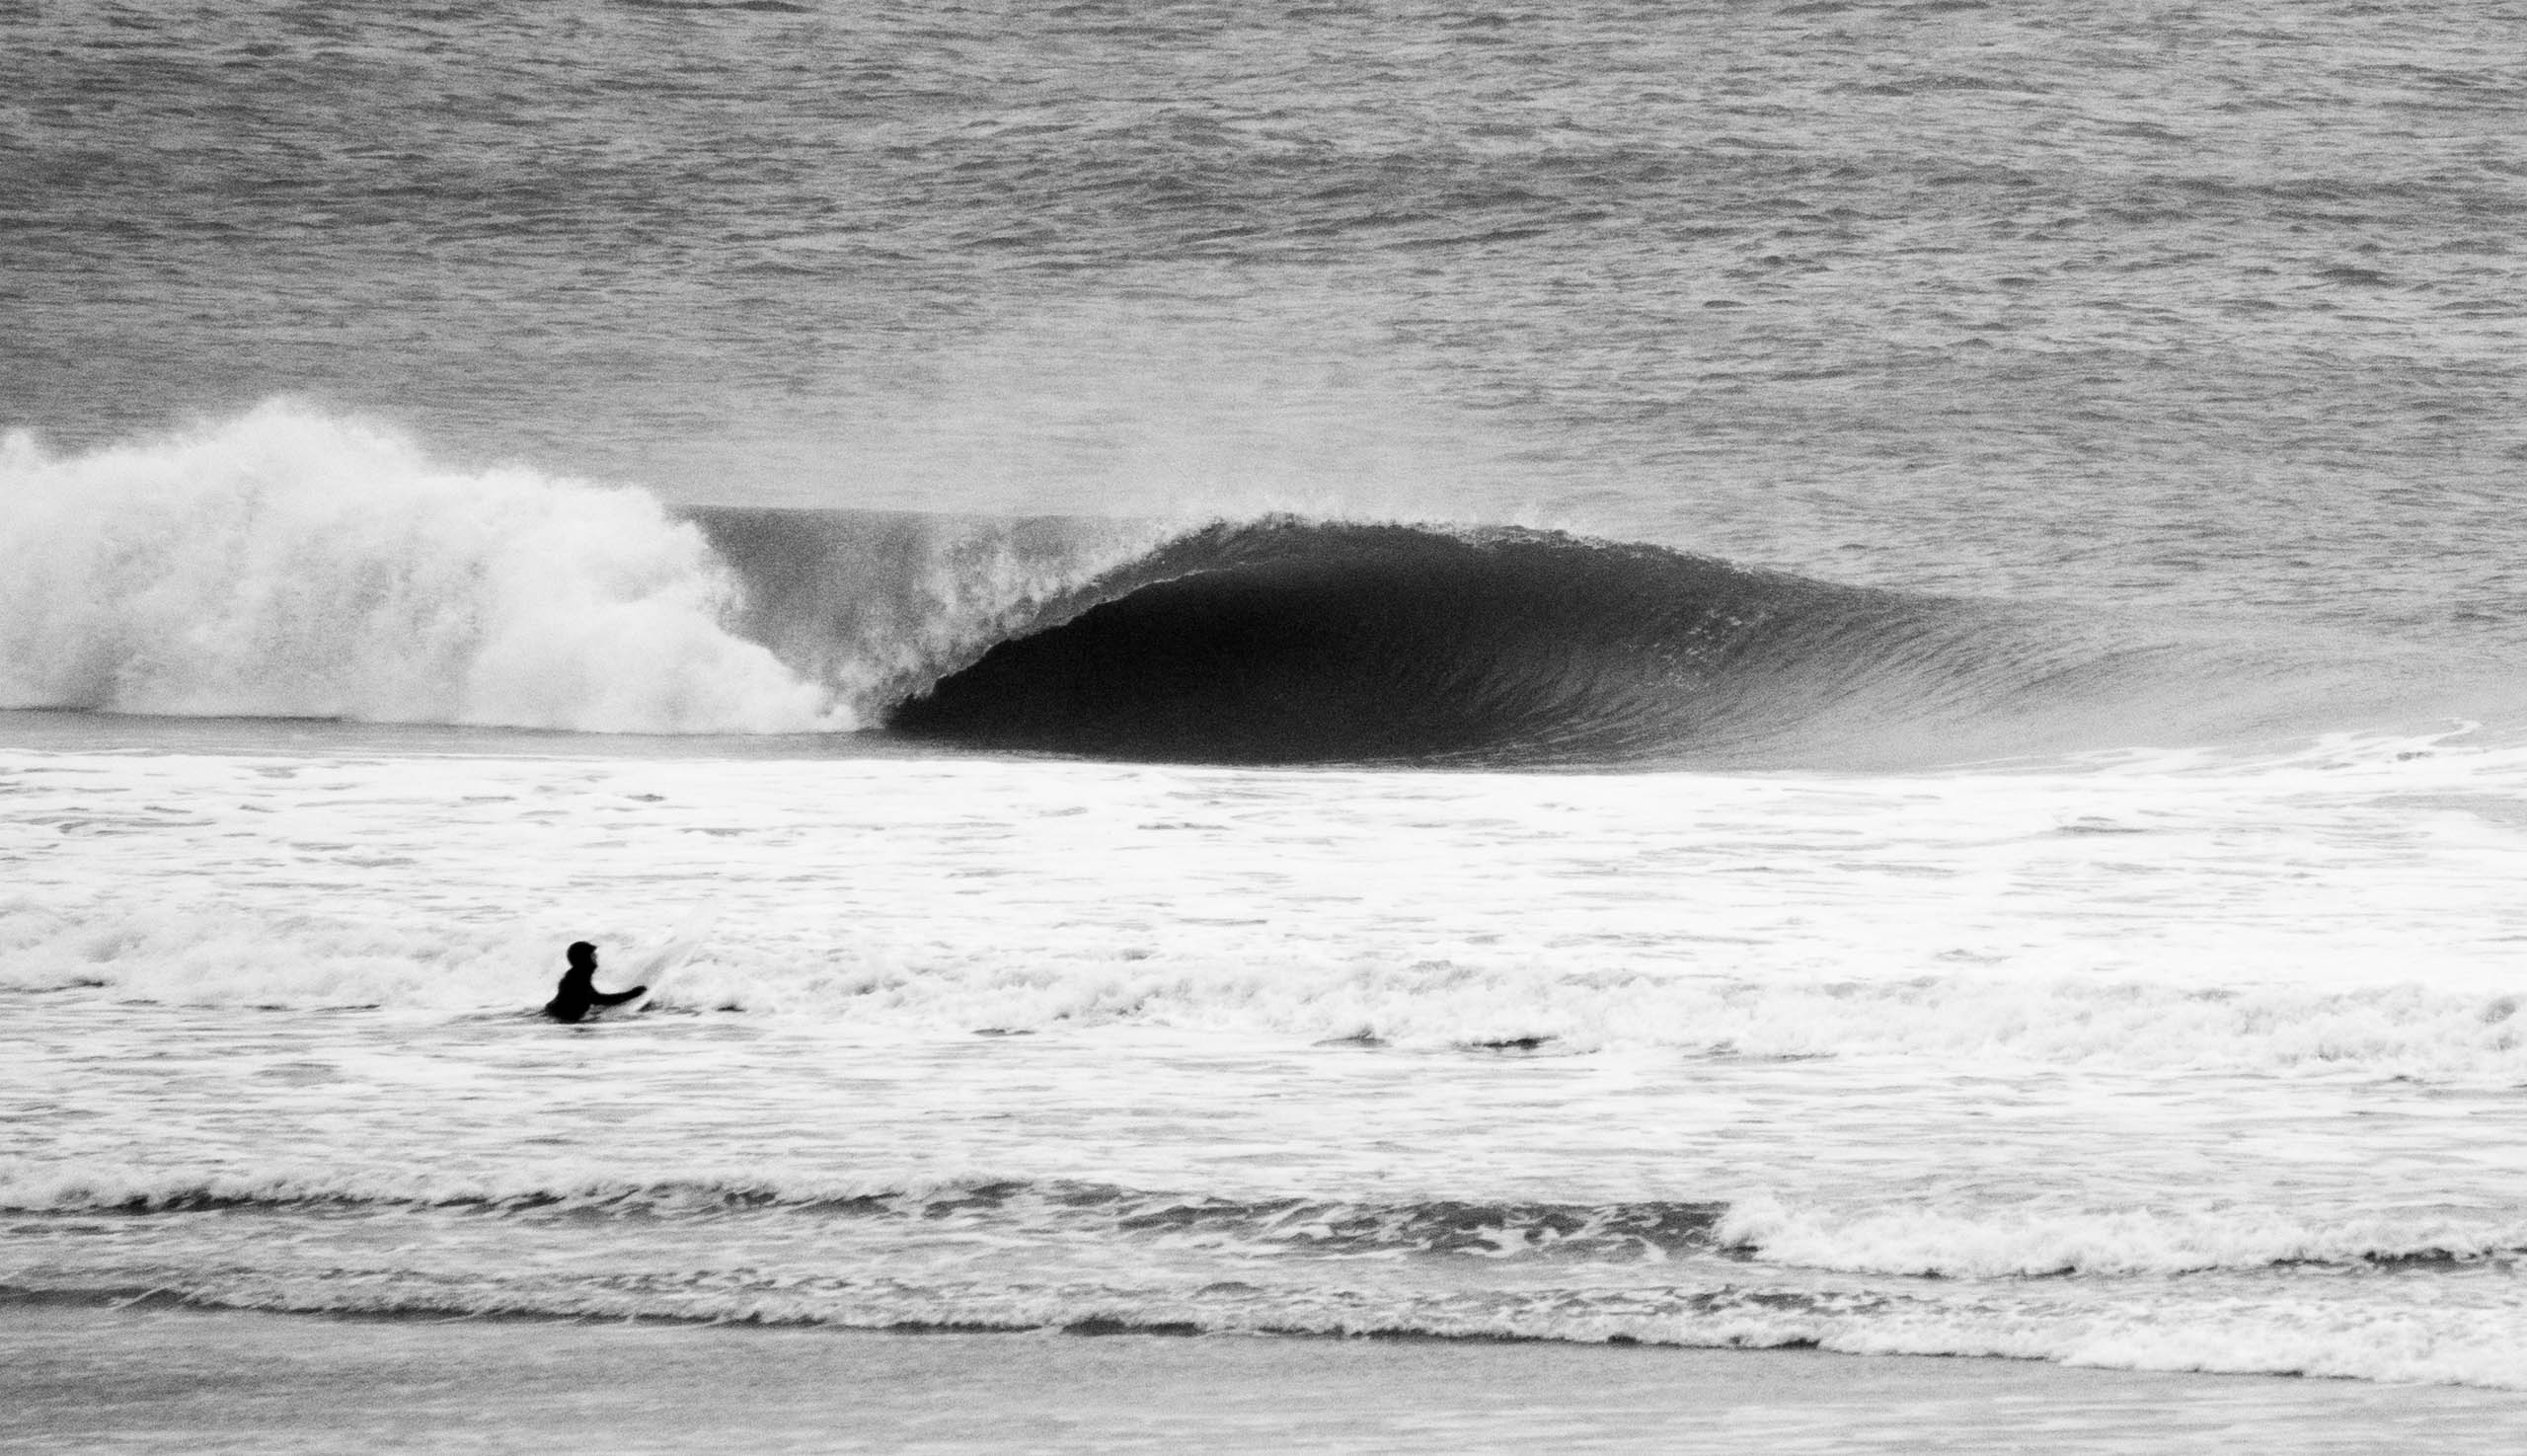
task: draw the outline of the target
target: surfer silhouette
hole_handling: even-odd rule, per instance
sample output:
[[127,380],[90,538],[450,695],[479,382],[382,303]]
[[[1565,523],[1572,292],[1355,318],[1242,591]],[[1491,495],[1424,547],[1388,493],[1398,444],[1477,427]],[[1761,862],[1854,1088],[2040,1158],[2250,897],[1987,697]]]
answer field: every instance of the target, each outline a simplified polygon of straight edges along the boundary
[[598,992],[593,985],[593,976],[597,968],[596,949],[590,942],[574,942],[567,950],[568,968],[558,985],[556,997],[542,1010],[544,1015],[558,1022],[574,1023],[581,1021],[593,1010],[630,1001],[647,993],[646,984],[616,993]]

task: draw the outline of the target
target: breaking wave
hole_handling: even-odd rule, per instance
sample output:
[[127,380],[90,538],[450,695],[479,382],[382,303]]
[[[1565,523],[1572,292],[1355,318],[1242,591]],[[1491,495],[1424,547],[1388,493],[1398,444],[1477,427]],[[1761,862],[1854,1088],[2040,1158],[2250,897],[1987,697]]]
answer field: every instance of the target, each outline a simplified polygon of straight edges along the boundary
[[[1930,1207],[1877,1199],[1861,1210],[1788,1206],[1761,1192],[1733,1202],[1347,1199],[1172,1193],[1062,1180],[711,1175],[649,1182],[545,1168],[362,1174],[329,1167],[0,1166],[0,1198],[29,1257],[0,1273],[0,1306],[142,1304],[363,1316],[697,1321],[898,1330],[1428,1338],[1737,1346],[1803,1345],[1858,1352],[2007,1356],[2151,1369],[2264,1371],[2518,1388],[2509,1286],[2527,1230],[2498,1209],[2318,1219],[2259,1205]],[[2434,1269],[2434,1297],[2416,1301],[2405,1284],[2416,1264]],[[2209,1280],[2216,1314],[2169,1303]],[[528,1241],[535,1261],[478,1258]],[[696,1235],[725,1256],[695,1263]]]
[[2282,1266],[2347,1267],[2514,1263],[2527,1254],[2527,1220],[2460,1212],[2310,1220],[2265,1206],[1990,1208],[1917,1206],[1898,1199],[1858,1213],[1787,1205],[1762,1192],[1735,1201],[1647,1200],[1595,1203],[1436,1198],[1399,1202],[1303,1196],[1256,1197],[1145,1190],[1095,1183],[987,1177],[780,1181],[728,1176],[634,1183],[613,1175],[501,1177],[352,1175],[317,1168],[229,1171],[0,1166],[0,1211],[60,1215],[312,1214],[336,1217],[421,1213],[520,1221],[622,1222],[867,1221],[939,1237],[1067,1237],[1210,1248],[1248,1258],[1422,1258],[1631,1264],[1704,1255],[1853,1273],[1950,1278],[2169,1274]]
[[909,1183],[779,1184],[733,1178],[633,1184],[603,1176],[542,1180],[529,1185],[470,1181],[352,1179],[313,1170],[256,1175],[109,1171],[0,1174],[0,1209],[20,1212],[153,1214],[425,1210],[496,1218],[651,1221],[774,1218],[911,1222],[932,1230],[989,1222],[1037,1231],[1055,1227],[1099,1237],[1234,1245],[1252,1252],[1344,1257],[1412,1255],[1633,1261],[1715,1247],[1713,1231],[1725,1208],[1720,1203],[1651,1201],[1602,1204],[1446,1200],[1389,1203],[1297,1197],[1253,1199],[1144,1191],[1099,1184],[974,1178]]
[[54,459],[22,433],[0,444],[0,706],[193,716],[293,717],[669,732],[801,730],[854,726],[825,693],[723,626],[736,586],[698,533],[639,492],[602,489],[514,469],[468,472],[439,467],[395,433],[272,405],[234,422],[163,441]]
[[2114,746],[2211,743],[2403,723],[2457,707],[2443,664],[2336,643],[2320,651],[1978,600],[1841,585],[1671,550],[1525,528],[1361,522],[1269,516],[1170,530],[1056,519],[988,523],[838,512],[715,508],[689,512],[745,588],[741,631],[897,734],[966,746],[1176,762],[1885,768]]
[[1546,531],[1268,518],[1199,524],[957,518],[864,512],[666,507],[650,496],[516,469],[451,469],[390,430],[273,404],[234,421],[152,442],[56,457],[23,434],[0,445],[0,706],[193,716],[294,717],[649,733],[814,733],[876,728],[963,745],[1181,761],[1800,764],[1886,765],[2312,727],[2344,728],[2371,709],[2412,708],[2412,686],[2373,664],[2324,664],[1991,603],[1831,584],[1672,551]]
[[2271,726],[2290,718],[2291,673],[2264,655],[2210,662],[2215,654],[1989,603],[1838,585],[1667,550],[1517,528],[1440,528],[1275,518],[1197,529],[1100,578],[890,711],[888,725],[908,734],[992,747],[1208,762],[1462,761],[1489,763],[1892,764],[2127,742],[2138,722],[2175,735]]

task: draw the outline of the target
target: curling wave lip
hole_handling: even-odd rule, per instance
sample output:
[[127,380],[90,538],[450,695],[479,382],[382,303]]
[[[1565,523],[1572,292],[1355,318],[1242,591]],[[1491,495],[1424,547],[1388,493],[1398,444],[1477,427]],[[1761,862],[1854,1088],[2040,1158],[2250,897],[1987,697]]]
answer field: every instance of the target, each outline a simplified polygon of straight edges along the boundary
[[874,561],[927,560],[954,576],[953,555],[978,541],[1035,568],[1022,586],[1004,560],[963,570],[996,585],[967,594],[998,605],[989,621],[974,612],[863,698],[893,733],[937,743],[1136,760],[1237,764],[1412,763],[1498,766],[1885,767],[2142,743],[2197,742],[2357,721],[2386,707],[2409,670],[2374,651],[2314,652],[1990,601],[1836,584],[1665,549],[1516,527],[1320,521],[1282,515],[1197,526],[1143,547],[1118,526],[1051,519],[970,524],[966,543],[945,521],[859,513],[707,508],[690,512],[744,587],[745,631],[805,675],[832,680],[871,659],[873,598],[903,595],[868,577]]

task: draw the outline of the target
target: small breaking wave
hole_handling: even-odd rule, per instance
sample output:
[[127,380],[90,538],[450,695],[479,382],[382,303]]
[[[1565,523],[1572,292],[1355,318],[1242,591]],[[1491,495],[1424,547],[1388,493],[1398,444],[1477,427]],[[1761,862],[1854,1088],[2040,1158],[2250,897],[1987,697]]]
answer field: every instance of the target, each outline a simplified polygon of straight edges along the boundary
[[2234,1301],[2214,1316],[2031,1308],[1960,1298],[1727,1287],[1585,1293],[1568,1289],[1453,1295],[1271,1289],[1229,1279],[1187,1290],[1063,1284],[1029,1288],[806,1275],[769,1282],[706,1275],[620,1277],[598,1283],[513,1280],[476,1286],[374,1271],[335,1270],[323,1275],[65,1284],[0,1280],[0,1306],[228,1310],[363,1319],[589,1321],[826,1328],[907,1333],[1515,1341],[1746,1349],[1804,1348],[1855,1354],[2005,1358],[2144,1371],[2267,1374],[2527,1391],[2514,1355],[2480,1339],[2479,1310],[2339,1311]]
[[525,1221],[709,1221],[758,1217],[913,1222],[931,1230],[980,1223],[1110,1238],[1218,1245],[1330,1257],[1416,1255],[1626,1261],[1710,1249],[1724,1205],[1699,1202],[1574,1203],[1439,1200],[1398,1203],[1298,1197],[1256,1199],[1145,1191],[1095,1184],[981,1179],[950,1180],[907,1186],[786,1184],[712,1179],[636,1184],[599,1176],[504,1186],[431,1177],[345,1179],[321,1172],[240,1175],[163,1174],[115,1171],[0,1174],[0,1209],[16,1212],[133,1216],[284,1212],[346,1215],[415,1211]]
[[2527,1227],[2495,1210],[2306,1217],[2277,1206],[1800,1205],[1772,1197],[1576,1201],[1168,1191],[1063,1179],[735,1174],[644,1179],[533,1167],[479,1171],[51,1165],[0,1163],[0,1207],[12,1215],[12,1264],[0,1272],[0,1305],[139,1305],[363,1317],[671,1321],[927,1331],[1536,1341],[2012,1357],[2143,1369],[2256,1371],[2527,1388],[2515,1364],[2520,1313],[2507,1293],[2527,1245]]
[[2513,1353],[2515,1318],[2489,1287],[2460,1299],[2412,1303],[2344,1284],[2340,1273],[2170,1311],[2145,1289],[2082,1292],[2043,1282],[1782,1287],[1754,1278],[1645,1283],[1567,1282],[1456,1288],[1375,1277],[1334,1282],[1283,1282],[1264,1270],[1011,1282],[937,1270],[907,1276],[872,1268],[777,1269],[753,1266],[456,1274],[366,1264],[301,1269],[245,1267],[136,1270],[120,1278],[0,1278],[0,1305],[224,1309],[357,1318],[709,1323],[908,1332],[1498,1341],[1739,1348],[1804,1347],[1837,1352],[2013,1358],[2140,1370],[2268,1373],[2527,1390]]
[[1788,1204],[1760,1192],[1735,1201],[1660,1200],[1574,1202],[1441,1198],[1395,1201],[1301,1196],[1230,1197],[1067,1181],[970,1177],[913,1181],[687,1179],[641,1183],[600,1175],[507,1181],[295,1170],[261,1173],[0,1168],[0,1209],[16,1213],[129,1216],[305,1214],[332,1217],[420,1213],[532,1223],[874,1222],[951,1238],[971,1230],[1231,1250],[1253,1257],[1435,1258],[1626,1264],[1707,1255],[1847,1273],[1975,1279],[2189,1273],[2295,1266],[2343,1268],[2514,1263],[2527,1254],[2527,1220],[2448,1214],[2307,1219],[2267,1206],[1992,1208],[1890,1206],[1859,1212]]
[[2450,1213],[2310,1220],[2273,1207],[1978,1209],[1895,1206],[1856,1213],[1787,1206],[1767,1195],[1734,1204],[1715,1228],[1721,1244],[1778,1264],[1850,1272],[1976,1279],[2185,1273],[2306,1265],[2338,1268],[2514,1263],[2527,1254],[2527,1218],[2490,1219]]
[[1837,586],[1647,546],[1617,545],[1550,532],[1280,520],[1221,524],[1186,535],[1103,578],[892,710],[887,723],[904,733],[1002,748],[1047,749],[1124,758],[1251,762],[1417,760],[1513,762],[1736,761],[1767,756],[1788,737],[1867,719],[1883,744],[1936,720],[2023,712],[2031,694],[2072,692],[2104,663],[2007,638],[1999,613],[1960,602]]

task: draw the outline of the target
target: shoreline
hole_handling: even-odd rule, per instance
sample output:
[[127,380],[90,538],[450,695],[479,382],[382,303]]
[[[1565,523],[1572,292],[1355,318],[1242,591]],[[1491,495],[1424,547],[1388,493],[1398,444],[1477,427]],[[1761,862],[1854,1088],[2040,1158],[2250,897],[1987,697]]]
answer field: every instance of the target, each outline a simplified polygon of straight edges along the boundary
[[822,1327],[309,1316],[185,1308],[11,1302],[0,1310],[0,1449],[164,1451],[370,1449],[1035,1451],[1947,1451],[2232,1449],[2249,1437],[2259,1453],[2403,1449],[2511,1451],[2527,1436],[2527,1397],[2505,1392],[2279,1377],[2126,1372],[2016,1360],[1494,1341],[849,1330]]

